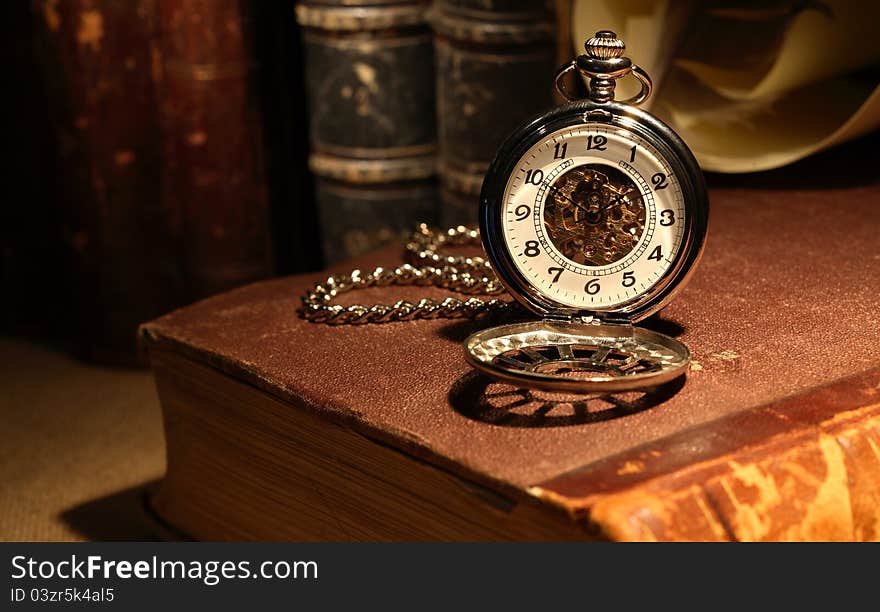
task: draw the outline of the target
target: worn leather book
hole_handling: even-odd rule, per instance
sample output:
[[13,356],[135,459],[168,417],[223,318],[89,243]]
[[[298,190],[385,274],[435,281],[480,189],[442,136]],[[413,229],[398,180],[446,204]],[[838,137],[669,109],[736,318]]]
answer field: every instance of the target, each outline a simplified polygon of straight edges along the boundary
[[[476,212],[482,178],[495,152],[505,138],[518,124],[553,106],[551,82],[556,69],[555,21],[551,3],[544,0],[439,0],[433,3],[430,18],[435,34],[437,82],[437,121],[440,152],[439,169],[442,189],[439,219],[445,225],[476,222]],[[566,47],[566,62],[571,49]]]
[[162,143],[162,204],[175,237],[176,253],[186,302],[272,275],[274,268],[269,221],[269,210],[255,50],[253,6],[233,0],[157,0],[161,43],[154,68],[159,94]]
[[[168,259],[172,256],[168,226],[159,206],[160,144],[155,84],[152,77],[152,49],[158,35],[154,5],[148,2],[138,11],[125,4],[107,1],[62,3],[39,0],[31,4],[34,23],[34,41],[45,86],[45,112],[40,102],[28,101],[51,127],[50,147],[57,151],[55,162],[39,169],[61,216],[58,236],[48,237],[62,242],[64,251],[48,282],[54,289],[52,299],[63,302],[65,308],[58,314],[77,352],[86,358],[113,363],[134,361],[136,354],[136,331],[139,323],[181,303]],[[23,206],[41,206],[32,197]]]
[[[345,327],[308,323],[296,315],[300,293],[321,275],[284,278],[252,285],[181,309],[141,327],[164,411],[169,472],[150,503],[155,513],[180,533],[197,539],[386,540],[541,540],[875,540],[880,538],[880,291],[877,232],[880,227],[880,187],[872,174],[858,174],[854,153],[835,166],[819,159],[794,180],[752,177],[752,188],[734,182],[711,189],[710,242],[690,286],[646,326],[678,336],[694,353],[687,379],[649,392],[596,396],[565,396],[516,389],[480,376],[464,362],[462,339],[491,322],[436,320]],[[445,295],[435,289],[383,287],[344,294],[347,303]],[[400,263],[400,252],[388,249],[351,263],[365,268]]]
[[138,324],[176,306],[273,274],[261,136],[260,111],[252,77],[257,73],[252,48],[251,21],[245,5],[236,1],[164,0],[124,3],[106,0],[61,2],[35,0],[32,5],[37,47],[45,83],[48,117],[58,162],[42,169],[61,215],[59,238],[64,244],[63,266],[53,271],[54,295],[71,296],[60,318],[84,357],[107,362],[135,362]]
[[434,221],[436,211],[436,149],[434,59],[431,33],[425,20],[425,0],[310,0],[296,4],[296,18],[302,29],[311,150],[309,165],[316,178],[316,200],[321,223],[323,259],[329,264],[401,239],[415,223]]

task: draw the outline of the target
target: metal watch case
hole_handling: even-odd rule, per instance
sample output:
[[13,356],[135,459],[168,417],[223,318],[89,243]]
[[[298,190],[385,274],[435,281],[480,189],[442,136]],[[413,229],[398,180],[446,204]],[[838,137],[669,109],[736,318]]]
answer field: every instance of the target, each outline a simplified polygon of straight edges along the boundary
[[[708,197],[702,173],[693,155],[678,135],[653,115],[634,107],[616,102],[598,103],[587,100],[559,107],[524,125],[514,132],[500,148],[485,177],[481,193],[479,219],[483,245],[497,275],[514,298],[537,315],[544,317],[575,319],[586,316],[612,322],[636,322],[658,311],[684,286],[702,254],[707,232],[708,210]],[[625,128],[650,142],[664,156],[679,180],[688,214],[681,246],[673,263],[661,279],[649,290],[626,303],[609,309],[579,310],[561,305],[536,289],[517,272],[511,254],[502,237],[503,194],[508,180],[523,154],[534,144],[556,130],[583,123],[598,123]]]
[[[703,175],[692,153],[677,134],[654,116],[626,103],[588,99],[563,105],[521,126],[502,144],[483,182],[480,209],[480,227],[483,245],[499,279],[514,298],[542,320],[492,328],[475,333],[465,341],[465,355],[471,365],[495,378],[520,386],[572,392],[616,391],[660,385],[686,372],[691,353],[679,340],[631,325],[662,309],[686,285],[702,254],[707,233],[708,199]],[[526,280],[518,271],[502,231],[503,196],[508,181],[526,150],[557,129],[585,123],[599,123],[623,128],[648,141],[667,160],[680,184],[687,213],[681,246],[666,273],[648,290],[621,304],[610,308],[577,309],[559,303]]]

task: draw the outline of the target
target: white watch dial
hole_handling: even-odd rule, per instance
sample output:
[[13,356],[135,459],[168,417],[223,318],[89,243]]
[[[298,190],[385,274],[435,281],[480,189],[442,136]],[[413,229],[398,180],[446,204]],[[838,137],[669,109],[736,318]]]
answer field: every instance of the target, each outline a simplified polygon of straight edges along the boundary
[[601,310],[619,307],[651,289],[670,269],[682,245],[686,218],[681,186],[666,160],[649,142],[629,130],[600,123],[585,123],[555,131],[531,147],[520,159],[506,185],[503,198],[502,221],[504,239],[516,268],[529,284],[554,301],[568,307]]

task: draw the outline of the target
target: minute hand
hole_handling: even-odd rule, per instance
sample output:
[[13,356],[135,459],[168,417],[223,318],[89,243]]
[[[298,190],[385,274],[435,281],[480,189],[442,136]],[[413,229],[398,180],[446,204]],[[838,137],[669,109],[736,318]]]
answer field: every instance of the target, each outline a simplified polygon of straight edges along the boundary
[[610,200],[608,204],[604,206],[604,210],[608,210],[617,205],[625,202],[624,198],[631,192],[628,192],[617,195]]
[[569,197],[564,194],[560,189],[544,181],[542,184],[553,191],[575,206],[579,208],[585,212],[589,213],[593,212],[579,203],[574,201]]

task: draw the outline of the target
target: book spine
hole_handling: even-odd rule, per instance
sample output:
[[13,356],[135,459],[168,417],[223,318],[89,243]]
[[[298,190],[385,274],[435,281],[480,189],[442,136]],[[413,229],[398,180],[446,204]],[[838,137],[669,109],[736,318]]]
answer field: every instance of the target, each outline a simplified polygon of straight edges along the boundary
[[55,183],[65,255],[66,287],[57,286],[55,295],[70,296],[70,313],[65,322],[79,353],[89,359],[114,363],[133,363],[136,359],[136,325],[177,304],[166,227],[159,207],[159,146],[151,50],[155,35],[155,4],[146,0],[133,5],[105,0],[59,2],[36,0],[30,5],[36,18],[38,51],[46,86],[50,122],[57,151],[57,168],[45,168],[45,180]]
[[267,188],[262,147],[262,124],[259,100],[250,4],[231,0],[158,0],[161,32],[161,60],[158,75],[163,159],[162,204],[177,238],[186,297],[189,302],[273,274]]
[[880,408],[875,404],[837,414],[810,430],[784,434],[754,448],[741,449],[678,474],[664,476],[627,490],[598,498],[589,510],[589,519],[598,530],[616,541],[876,541],[880,538],[880,464],[877,453],[880,442]]
[[628,541],[877,541],[880,537],[880,456],[880,405],[875,399],[880,370],[874,368],[779,400],[680,431],[556,476],[530,489],[532,496],[558,506],[597,538]]
[[308,2],[297,5],[297,19],[303,30],[307,91],[310,108],[310,168],[315,175],[324,260],[328,263],[356,255],[407,235],[419,222],[433,222],[436,208],[434,181],[436,162],[436,135],[432,37],[425,20],[425,4],[418,2],[378,3],[355,5],[332,2]]
[[551,82],[556,66],[556,53],[553,11],[548,3],[538,0],[438,0],[434,5],[430,18],[435,34],[437,74],[439,162],[442,204],[439,216],[442,225],[473,224],[477,219],[479,195],[483,176],[501,143],[517,125],[553,105]]

